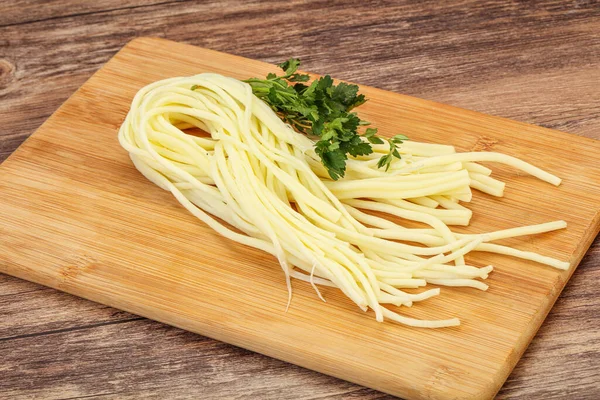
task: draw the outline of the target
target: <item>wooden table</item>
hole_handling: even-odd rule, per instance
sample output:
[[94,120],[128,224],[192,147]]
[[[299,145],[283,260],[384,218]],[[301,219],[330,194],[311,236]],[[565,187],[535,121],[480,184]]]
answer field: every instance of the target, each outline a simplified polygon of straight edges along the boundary
[[[352,1],[335,5],[328,1],[290,2],[259,2],[243,5],[231,1],[219,2],[107,0],[64,0],[45,2],[18,0],[0,4],[0,161],[4,159],[53,112],[80,85],[130,39],[139,36],[158,36],[270,62],[280,61],[292,55],[302,58],[305,69],[360,83],[600,139],[600,4],[596,1],[552,1],[515,3],[470,0],[458,2],[386,2]],[[259,399],[385,399],[392,397],[241,349],[5,275],[0,275],[0,398],[190,398],[215,399],[236,398]],[[596,399],[600,394],[600,298],[595,291],[600,280],[600,240],[596,240],[523,358],[499,394],[499,399]]]

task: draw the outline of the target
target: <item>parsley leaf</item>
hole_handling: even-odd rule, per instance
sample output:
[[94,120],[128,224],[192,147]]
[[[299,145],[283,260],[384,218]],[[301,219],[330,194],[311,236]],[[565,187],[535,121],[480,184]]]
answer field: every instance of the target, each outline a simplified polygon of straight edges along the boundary
[[381,168],[385,167],[385,170],[388,171],[392,161],[394,157],[401,159],[401,156],[398,150],[397,145],[403,143],[404,140],[408,140],[407,136],[401,135],[395,135],[395,136],[387,140],[389,144],[389,152],[378,161],[378,168]]
[[330,176],[334,181],[344,176],[345,173],[347,156],[341,149],[337,148],[330,149],[329,147],[332,146],[328,141],[321,140],[316,143],[315,149],[322,161]]
[[376,128],[367,128],[362,136],[366,138],[370,143],[375,144],[383,144],[384,140],[376,136],[377,130]]
[[287,78],[291,76],[291,75],[295,73],[300,64],[300,60],[295,58],[291,58],[277,65],[279,67],[283,70],[285,74],[282,78]]

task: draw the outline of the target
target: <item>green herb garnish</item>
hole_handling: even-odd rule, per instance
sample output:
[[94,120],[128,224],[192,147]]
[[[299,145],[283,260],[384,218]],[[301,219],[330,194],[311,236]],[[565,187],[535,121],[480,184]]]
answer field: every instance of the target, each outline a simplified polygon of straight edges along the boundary
[[371,123],[360,119],[352,110],[366,101],[364,95],[358,93],[359,86],[342,82],[336,85],[331,77],[326,75],[308,84],[302,83],[310,81],[309,75],[296,72],[300,64],[300,59],[292,58],[278,65],[284,72],[280,77],[270,72],[265,79],[253,78],[244,81],[251,85],[254,94],[268,104],[283,120],[302,133],[319,137],[315,145],[315,150],[332,179],[336,180],[344,176],[348,155],[354,157],[371,154],[373,150],[371,144],[382,144],[387,140],[391,150],[379,160],[378,167],[388,169],[394,157],[401,158],[397,148],[398,144],[407,139],[405,135],[397,135],[390,139],[385,139],[377,136],[377,128],[366,128],[362,134],[359,130]]

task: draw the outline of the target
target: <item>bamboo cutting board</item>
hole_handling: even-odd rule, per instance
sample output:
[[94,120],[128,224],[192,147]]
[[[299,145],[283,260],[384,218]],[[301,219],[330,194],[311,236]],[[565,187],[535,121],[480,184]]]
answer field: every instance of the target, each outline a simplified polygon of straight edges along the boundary
[[488,281],[490,288],[486,293],[470,288],[442,288],[442,295],[402,311],[407,315],[419,318],[461,317],[462,326],[437,330],[409,328],[391,322],[377,323],[371,313],[363,313],[336,289],[321,288],[327,304],[320,301],[308,283],[295,281],[292,305],[286,314],[287,291],[281,269],[271,256],[220,237],[184,210],[169,193],[162,191],[139,174],[117,142],[117,131],[136,92],[144,85],[163,78],[211,71],[240,78],[264,75],[275,68],[263,63],[160,39],[141,38],[130,43],[83,86],[0,167],[0,271],[367,386],[410,399],[489,399],[495,395],[524,351],[600,228],[600,142],[363,86],[362,90],[371,101],[358,109],[364,118],[374,122],[383,134],[403,133],[416,140],[452,144],[460,151],[491,150],[517,156],[563,178],[563,184],[557,188],[501,166],[493,165],[495,177],[507,182],[505,198],[497,199],[477,192],[471,205],[474,215],[471,226],[460,231],[479,232],[563,219],[569,223],[568,230],[503,241],[508,244],[570,261],[574,266],[566,272],[508,257],[477,252],[467,257],[471,264],[496,266]]

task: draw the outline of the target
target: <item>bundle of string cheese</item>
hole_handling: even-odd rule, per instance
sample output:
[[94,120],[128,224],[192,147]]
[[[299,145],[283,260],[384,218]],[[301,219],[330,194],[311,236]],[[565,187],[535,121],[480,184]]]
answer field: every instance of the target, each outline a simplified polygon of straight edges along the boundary
[[[556,230],[566,226],[564,220],[482,234],[456,234],[447,225],[467,225],[472,213],[458,202],[471,200],[471,187],[498,196],[502,195],[504,184],[490,177],[491,170],[474,162],[489,161],[505,163],[556,185],[560,179],[518,159],[495,153],[455,153],[451,146],[406,142],[400,146],[401,160],[394,160],[388,172],[376,167],[378,158],[389,149],[376,145],[371,155],[348,160],[346,178],[332,182],[314,151],[313,142],[287,125],[262,101],[253,95],[250,86],[235,79],[209,73],[188,77],[168,79],[151,84],[139,91],[119,132],[120,143],[128,151],[135,166],[147,179],[171,193],[191,213],[223,236],[274,255],[282,266],[291,300],[291,277],[308,281],[323,300],[317,285],[336,286],[363,310],[372,309],[378,321],[388,319],[412,326],[432,328],[459,325],[459,319],[421,320],[405,317],[390,309],[390,305],[406,307],[440,293],[438,287],[415,294],[401,290],[427,285],[466,286],[486,290],[487,286],[480,279],[486,279],[493,266],[479,268],[465,264],[464,255],[474,250],[502,253],[565,269],[569,267],[568,263],[534,253],[490,243],[495,240]],[[377,211],[424,224],[429,228],[409,228],[364,211]],[[210,134],[207,138],[185,132],[189,128],[198,128]]]

